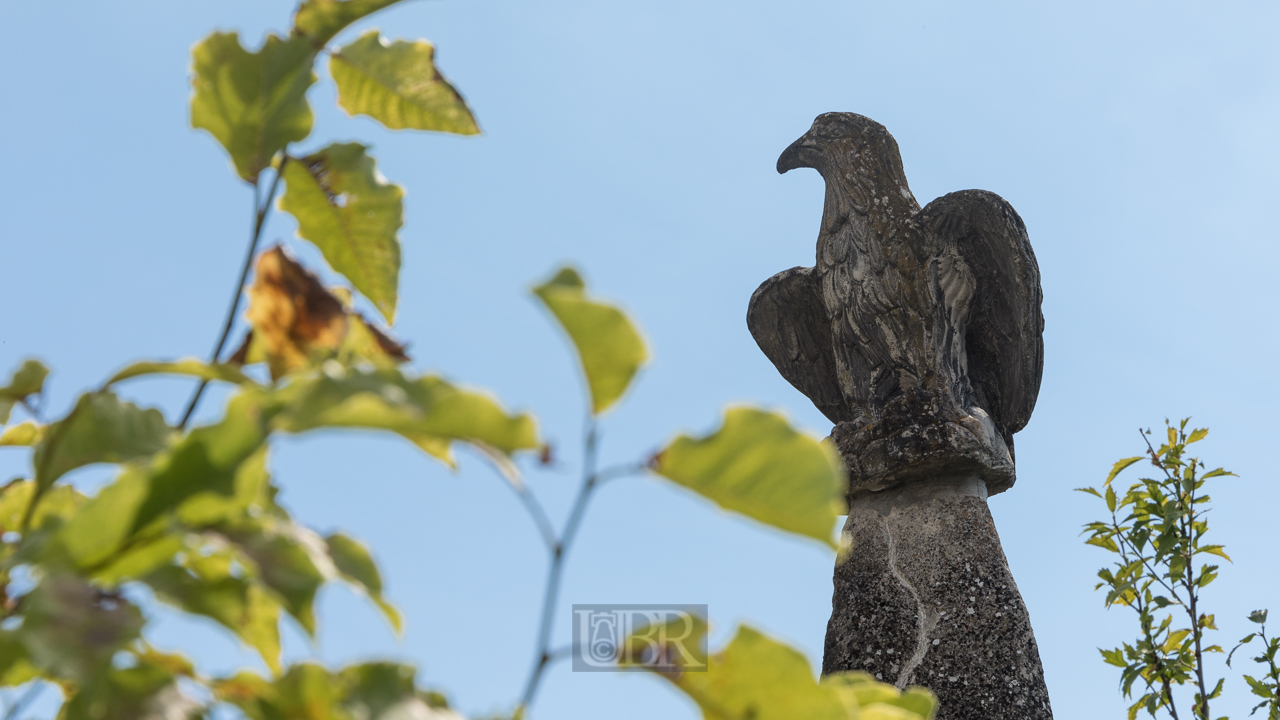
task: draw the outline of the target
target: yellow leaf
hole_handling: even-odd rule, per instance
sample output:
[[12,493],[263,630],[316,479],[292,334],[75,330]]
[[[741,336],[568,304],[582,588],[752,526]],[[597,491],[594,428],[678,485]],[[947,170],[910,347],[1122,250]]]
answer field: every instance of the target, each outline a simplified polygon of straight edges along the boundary
[[640,366],[648,360],[647,349],[639,333],[624,313],[614,306],[588,298],[582,277],[573,268],[563,268],[549,281],[534,288],[534,293],[546,306],[568,334],[576,349],[586,378],[592,401],[592,412],[598,415],[608,409],[624,394]]
[[349,115],[366,114],[391,129],[419,129],[470,135],[480,133],[471,111],[460,94],[436,69],[433,45],[423,41],[386,43],[375,29],[330,55],[329,70],[338,88],[338,103]]
[[0,435],[0,446],[34,446],[42,439],[46,427],[29,420],[19,424],[5,428]]
[[[876,693],[887,701],[871,701],[864,707],[849,689],[831,681],[817,682],[806,658],[794,649],[769,638],[750,627],[742,626],[727,647],[709,658],[709,665],[705,672],[656,673],[696,702],[706,720],[846,720],[876,718],[883,720],[922,720],[926,717],[897,704],[907,695],[873,680],[867,680],[863,692]],[[914,689],[908,702],[917,702],[922,697]]]
[[1104,484],[1109,486],[1112,480],[1122,471],[1131,465],[1143,459],[1141,455],[1120,460],[1115,463]]
[[390,183],[377,172],[373,158],[367,154],[365,146],[355,143],[334,143],[314,153],[288,163],[284,171],[286,191],[278,203],[281,209],[293,215],[298,220],[298,235],[317,246],[332,269],[343,275],[376,306],[387,322],[394,322],[401,254],[398,232],[403,223],[403,189]]
[[679,437],[657,455],[654,472],[700,494],[728,510],[738,512],[777,528],[813,538],[836,548],[831,537],[837,516],[843,514],[846,477],[843,461],[828,444],[793,429],[782,415],[748,407],[728,408],[722,428],[704,438]]

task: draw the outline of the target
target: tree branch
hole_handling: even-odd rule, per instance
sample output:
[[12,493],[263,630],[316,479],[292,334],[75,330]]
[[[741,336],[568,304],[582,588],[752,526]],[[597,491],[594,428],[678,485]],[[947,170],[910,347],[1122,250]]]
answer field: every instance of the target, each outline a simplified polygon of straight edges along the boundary
[[532,703],[545,670],[553,660],[558,659],[558,654],[551,653],[549,647],[554,618],[563,572],[564,560],[581,524],[589,499],[599,482],[600,477],[596,470],[597,458],[598,429],[594,417],[588,416],[584,449],[583,482],[559,539],[551,548],[551,555],[538,635],[534,665],[527,682],[519,707],[521,711],[528,708]]
[[[282,154],[281,160],[265,200],[260,200],[258,194],[258,183],[254,182],[254,220],[250,241],[231,303],[226,316],[221,333],[209,360],[210,364],[216,363],[224,348],[234,324],[245,286],[260,240],[265,222],[268,216],[285,169],[290,159],[286,147]],[[201,380],[189,402],[178,425],[179,430],[185,429],[196,409],[209,380]]]

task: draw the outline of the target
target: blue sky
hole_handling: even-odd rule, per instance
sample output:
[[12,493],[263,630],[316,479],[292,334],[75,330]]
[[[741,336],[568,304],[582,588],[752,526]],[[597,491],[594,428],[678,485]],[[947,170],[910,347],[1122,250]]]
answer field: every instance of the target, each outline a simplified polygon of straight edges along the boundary
[[[408,2],[339,37],[344,43],[372,24],[389,37],[432,40],[440,67],[468,98],[486,134],[474,139],[388,131],[338,110],[329,83],[312,89],[316,129],[303,149],[348,139],[371,143],[382,173],[407,189],[398,335],[411,341],[415,365],[494,392],[510,407],[534,411],[564,460],[562,469],[530,478],[558,519],[572,499],[584,399],[569,350],[527,291],[564,262],[579,266],[596,292],[624,304],[644,329],[655,359],[604,425],[605,461],[637,459],[679,431],[710,430],[725,404],[745,401],[779,409],[818,435],[831,426],[758,352],[744,325],[746,302],[758,283],[786,267],[812,264],[823,186],[816,172],[774,173],[775,157],[823,111],[854,111],[883,122],[898,140],[912,189],[922,203],[950,191],[979,187],[1006,197],[1024,218],[1043,274],[1046,360],[1038,407],[1017,440],[1019,484],[990,502],[1012,569],[1031,612],[1057,717],[1119,716],[1118,671],[1101,663],[1095,648],[1127,640],[1132,621],[1091,590],[1106,553],[1081,544],[1079,526],[1098,515],[1097,502],[1070,489],[1100,482],[1113,461],[1141,450],[1137,429],[1189,414],[1213,431],[1200,450],[1207,461],[1239,472],[1214,488],[1213,532],[1236,561],[1205,594],[1228,646],[1251,629],[1243,617],[1258,606],[1280,611],[1275,535],[1274,409],[1280,394],[1275,205],[1280,185],[1280,48],[1274,37],[1280,9],[1269,3],[696,2]],[[0,321],[0,368],[33,354],[52,365],[50,408],[59,409],[132,358],[205,355],[214,341],[247,238],[251,197],[211,136],[188,129],[189,47],[213,29],[238,29],[249,44],[289,23],[290,1],[6,3],[0,10],[0,97],[0,245],[8,310]],[[394,438],[347,433],[288,439],[276,445],[270,464],[296,517],[322,530],[341,528],[370,542],[409,625],[397,640],[370,606],[339,587],[324,592],[318,644],[290,629],[286,654],[334,663],[387,654],[419,663],[422,683],[445,690],[466,713],[500,712],[514,704],[530,663],[545,560],[532,525],[508,490],[472,456],[453,475]],[[819,658],[830,604],[832,556],[817,544],[774,534],[651,478],[617,480],[599,493],[571,555],[558,631],[567,638],[569,603],[708,603],[717,644],[747,621]],[[546,679],[534,718],[697,717],[693,706],[648,677],[570,672],[561,665]],[[256,664],[215,627],[165,615],[152,637],[161,646],[190,648],[214,671]],[[128,386],[132,398],[177,413],[190,384],[167,379]],[[315,268],[322,264],[285,215],[274,215],[265,239],[287,241]],[[1235,675],[1216,714],[1247,715],[1247,689]],[[23,452],[0,454],[4,478],[27,471]],[[108,476],[91,467],[70,478],[90,489]]]

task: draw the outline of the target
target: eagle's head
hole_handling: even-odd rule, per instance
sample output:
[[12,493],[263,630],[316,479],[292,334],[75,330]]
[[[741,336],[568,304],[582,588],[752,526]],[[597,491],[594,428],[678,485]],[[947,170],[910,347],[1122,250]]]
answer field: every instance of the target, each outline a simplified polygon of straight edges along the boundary
[[827,182],[829,200],[835,199],[845,212],[851,210],[860,215],[868,215],[873,208],[899,207],[909,214],[919,208],[908,187],[897,143],[884,126],[859,114],[834,112],[818,115],[809,131],[789,146],[778,159],[777,169],[780,174],[799,167],[815,168]]

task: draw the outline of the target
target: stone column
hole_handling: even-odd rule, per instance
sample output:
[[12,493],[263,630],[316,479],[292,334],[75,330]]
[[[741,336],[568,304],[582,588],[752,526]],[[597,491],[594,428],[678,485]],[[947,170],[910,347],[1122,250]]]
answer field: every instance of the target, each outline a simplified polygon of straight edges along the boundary
[[1012,464],[982,445],[963,418],[946,421],[924,408],[893,404],[903,422],[861,428],[849,423],[838,424],[831,435],[850,469],[849,515],[843,532],[851,545],[835,569],[833,603],[824,649],[823,674],[859,669],[899,688],[921,684],[939,696],[938,720],[1050,720],[1052,713],[1029,615],[1008,566],[987,502],[989,486],[1004,488],[1012,482]]
[[899,489],[864,493],[853,499],[845,529],[855,548],[835,570],[832,616],[828,624],[822,673],[863,669],[881,680],[899,686],[922,685],[931,689],[940,699],[939,719],[1052,718],[1041,665],[1028,613],[1007,565],[988,506],[985,483],[974,475],[939,478]]

